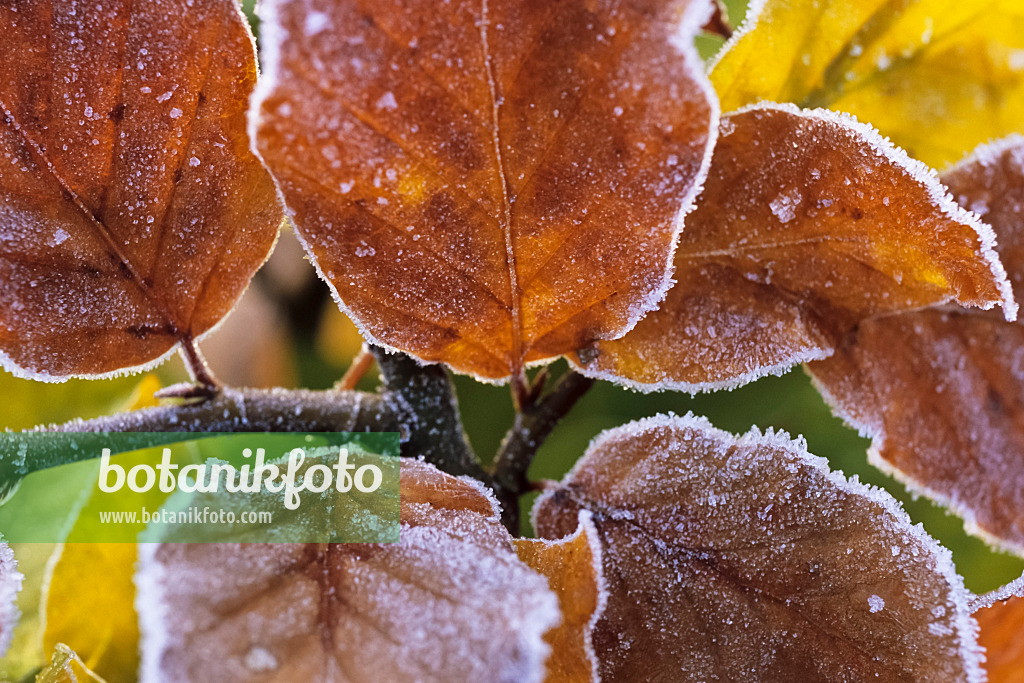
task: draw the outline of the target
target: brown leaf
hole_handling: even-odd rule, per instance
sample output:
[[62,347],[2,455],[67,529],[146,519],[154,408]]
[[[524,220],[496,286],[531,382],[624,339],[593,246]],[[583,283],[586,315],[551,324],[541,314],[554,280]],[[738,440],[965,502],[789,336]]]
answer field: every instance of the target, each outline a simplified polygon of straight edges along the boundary
[[607,598],[605,591],[600,558],[600,540],[588,513],[581,512],[576,533],[558,541],[539,539],[515,539],[515,547],[520,559],[546,577],[552,590],[558,595],[562,614],[562,623],[558,628],[548,631],[545,640],[551,647],[551,655],[547,662],[547,682],[552,683],[580,683],[598,681],[598,660],[593,648],[591,633],[604,608]]
[[20,615],[17,605],[17,596],[20,591],[24,577],[17,569],[17,563],[10,547],[4,542],[0,540],[0,656],[4,655],[10,646],[12,637]]
[[973,625],[967,606],[968,596],[947,552],[915,525],[887,493],[845,479],[785,435],[752,433],[738,439],[695,417],[659,416],[603,433],[558,489],[541,497],[535,512],[535,526],[544,537],[555,538],[573,530],[579,509],[589,510],[600,535],[609,602],[593,634],[603,681],[681,680],[773,681],[976,681],[980,674]]
[[979,625],[979,642],[985,649],[985,667],[989,683],[1024,683],[1024,590],[1024,584],[1020,578],[1001,589],[980,598],[977,605],[975,615]]
[[[990,314],[953,309],[910,313],[865,322],[849,335],[832,358],[807,366],[817,385],[836,412],[873,439],[871,456],[874,463],[894,473],[915,489],[947,503],[967,521],[967,529],[985,534],[1005,547],[1024,554],[1024,389],[1024,325],[1006,322]],[[1024,273],[1021,226],[1024,222],[1024,138],[1015,138],[993,146],[986,146],[942,177],[962,205],[980,213],[996,229],[997,247],[1019,294]]]
[[256,124],[259,150],[278,179],[307,249],[339,301],[370,340],[485,378],[500,379],[519,372],[525,363],[557,357],[600,339],[619,337],[660,300],[667,288],[674,238],[706,169],[717,120],[717,106],[691,42],[710,9],[704,0],[551,1],[358,2],[354,0],[272,0],[263,5],[268,75],[259,92]]
[[542,636],[559,622],[558,602],[542,577],[518,560],[491,496],[474,480],[449,476],[422,462],[407,460],[402,463],[401,543],[380,545],[214,544],[140,546],[142,558],[137,578],[142,629],[142,681],[151,681],[445,681],[541,681],[549,649]]
[[986,309],[1001,303],[1010,317],[1017,315],[1001,265],[992,249],[992,230],[956,205],[925,167],[852,118],[830,112],[768,104],[724,117],[706,186],[682,234],[675,258],[677,284],[670,290],[665,302],[620,340],[602,342],[577,354],[573,361],[586,374],[628,383],[643,390],[671,388],[695,391],[739,385],[768,373],[778,374],[797,363],[827,357],[840,337],[863,318],[951,300]]
[[78,5],[43,1],[0,6],[0,278],[0,359],[10,371],[43,379],[105,375],[129,367],[151,364],[182,340],[202,336],[228,312],[272,247],[282,215],[271,178],[248,148],[246,107],[257,76],[252,38],[234,0],[168,0],[132,3],[126,0]]
[[1024,217],[1024,136],[1014,135],[992,144],[981,146],[959,164],[951,168],[940,177],[959,203],[976,214],[992,227],[997,237],[996,247],[1018,300],[1024,295],[1024,230],[1020,229]]

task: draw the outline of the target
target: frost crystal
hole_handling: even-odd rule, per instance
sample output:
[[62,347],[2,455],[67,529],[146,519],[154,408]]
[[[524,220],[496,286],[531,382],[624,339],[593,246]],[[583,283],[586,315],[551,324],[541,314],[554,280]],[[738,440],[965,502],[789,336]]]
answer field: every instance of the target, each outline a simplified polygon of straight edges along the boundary
[[980,680],[982,675],[966,592],[947,552],[913,524],[891,496],[828,471],[826,462],[807,453],[805,444],[780,433],[753,431],[739,438],[712,428],[704,419],[668,415],[643,420],[601,434],[558,489],[545,493],[535,507],[534,525],[547,538],[574,531],[578,512],[589,509],[600,535],[609,600],[595,631],[595,642],[606,644],[601,673],[604,680],[642,680],[649,671],[676,671],[679,680]]

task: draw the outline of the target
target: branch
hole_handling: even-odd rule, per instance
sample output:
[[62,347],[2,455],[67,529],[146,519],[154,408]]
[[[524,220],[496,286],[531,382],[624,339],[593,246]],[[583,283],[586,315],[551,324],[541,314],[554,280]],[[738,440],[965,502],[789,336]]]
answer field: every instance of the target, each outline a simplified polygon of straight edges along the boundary
[[[54,433],[52,437],[40,442],[33,450],[33,457],[27,460],[16,453],[0,452],[0,492],[11,489],[23,476],[38,470],[96,457],[101,446],[109,446],[109,440],[102,435],[109,432],[126,433],[154,432],[163,433],[242,432],[314,432],[361,431],[404,432],[399,419],[380,396],[361,392],[312,391],[304,390],[234,390],[224,389],[214,397],[199,403],[161,406],[89,420],[74,420],[65,424],[36,427],[33,431]],[[137,447],[161,445],[158,440],[140,435]],[[131,446],[131,439],[125,439],[124,446]]]
[[[140,434],[137,448],[175,442],[174,433],[391,431],[400,433],[402,456],[422,458],[450,474],[471,476],[492,487],[504,509],[503,521],[512,532],[518,531],[518,497],[530,487],[525,474],[536,450],[564,414],[594,382],[573,372],[567,373],[551,393],[520,412],[500,451],[493,477],[481,466],[465,435],[455,394],[449,375],[441,366],[424,366],[404,354],[391,354],[371,345],[370,350],[379,365],[383,385],[378,395],[356,391],[264,390],[221,390],[210,398],[197,402],[162,406],[88,420],[75,420],[64,424],[38,427],[33,431],[53,433],[28,461],[16,453],[0,452],[0,496],[28,473],[97,456],[107,433]],[[171,387],[167,396],[195,397]],[[167,433],[167,441],[142,433]],[[129,438],[122,443],[127,447],[133,444]]]
[[439,365],[422,365],[407,355],[387,352],[382,348],[370,345],[369,349],[377,361],[383,385],[382,398],[396,415],[399,422],[408,428],[408,448],[411,455],[420,456],[447,473],[458,475],[469,475],[486,483],[490,480],[469,443],[462,425],[456,396],[448,373]]
[[517,533],[519,528],[518,499],[531,488],[527,473],[537,451],[561,419],[590,388],[595,383],[593,379],[570,370],[561,377],[552,391],[516,415],[515,423],[504,439],[495,460],[491,485],[503,508],[505,526]]

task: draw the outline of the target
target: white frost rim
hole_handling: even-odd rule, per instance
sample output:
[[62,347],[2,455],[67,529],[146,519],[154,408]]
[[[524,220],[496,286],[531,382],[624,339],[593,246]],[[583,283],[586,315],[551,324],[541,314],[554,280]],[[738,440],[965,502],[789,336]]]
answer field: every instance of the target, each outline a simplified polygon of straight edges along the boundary
[[[755,447],[765,446],[785,449],[793,453],[814,470],[820,473],[840,491],[876,502],[912,540],[916,540],[925,551],[931,554],[935,570],[945,581],[950,589],[950,599],[956,609],[952,619],[957,631],[961,656],[964,662],[968,683],[980,683],[985,680],[982,651],[977,642],[977,624],[972,615],[973,595],[965,587],[961,576],[957,573],[950,551],[938,543],[926,532],[921,524],[914,524],[899,502],[885,490],[859,482],[856,478],[847,479],[842,472],[830,470],[827,460],[808,452],[804,438],[794,438],[784,431],[768,429],[763,432],[756,427],[739,437],[714,427],[706,418],[689,413],[682,417],[669,413],[642,419],[603,432],[594,438],[584,454],[562,480],[563,485],[570,484],[587,459],[609,442],[631,438],[650,430],[665,428],[683,430],[692,429],[730,444]],[[539,498],[533,510],[538,509],[544,500],[554,495],[555,491],[547,491]]]
[[[660,285],[630,310],[626,323],[608,338],[620,338],[630,331],[646,314],[657,307],[667,294],[673,283],[674,257],[679,238],[683,229],[685,216],[695,208],[695,201],[701,192],[709,170],[719,131],[720,109],[717,97],[694,43],[694,38],[711,15],[713,7],[707,2],[690,2],[676,26],[676,32],[669,37],[669,44],[679,52],[684,70],[703,94],[709,109],[708,134],[699,168],[673,222],[673,235],[667,255],[665,274]],[[262,106],[273,92],[281,75],[282,62],[281,47],[291,38],[280,21],[281,7],[293,0],[266,0],[258,5],[257,12],[260,17],[264,74],[251,95],[248,121],[250,144],[253,152],[265,163],[257,148],[258,131],[262,124]],[[319,277],[326,283],[337,306],[353,323],[364,339],[390,353],[405,353],[423,366],[442,364],[455,373],[468,376],[486,384],[501,385],[509,382],[510,376],[492,378],[480,376],[468,370],[454,367],[443,361],[428,361],[412,352],[391,345],[373,335],[365,323],[346,305],[337,289],[325,274],[310,244],[297,228],[295,234]],[[294,211],[288,206],[278,186],[278,194],[285,206],[288,218],[296,225]],[[549,364],[555,357],[526,363],[526,367]]]

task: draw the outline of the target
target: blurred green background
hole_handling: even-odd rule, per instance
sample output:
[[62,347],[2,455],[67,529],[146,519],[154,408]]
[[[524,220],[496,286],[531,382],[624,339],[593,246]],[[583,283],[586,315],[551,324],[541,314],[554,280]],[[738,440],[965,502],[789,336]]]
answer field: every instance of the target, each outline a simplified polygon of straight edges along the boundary
[[[659,412],[694,413],[708,417],[716,426],[739,434],[753,426],[772,427],[805,437],[812,452],[827,458],[834,468],[888,490],[903,503],[911,516],[951,550],[969,588],[978,592],[989,590],[1022,574],[1024,562],[988,548],[984,542],[965,534],[959,520],[923,499],[913,499],[901,485],[866,463],[867,442],[832,416],[801,369],[797,369],[782,377],[769,377],[735,391],[691,396],[673,393],[638,394],[602,381],[590,391],[541,448],[530,474],[535,478],[561,478],[601,430]],[[334,384],[360,346],[358,334],[330,300],[325,286],[317,280],[293,236],[286,231],[271,261],[262,269],[234,313],[202,346],[215,373],[229,385],[327,388]],[[139,377],[99,381],[71,381],[61,385],[48,385],[16,379],[6,374],[0,376],[0,426],[17,429],[37,424],[100,415],[125,405],[139,384]],[[485,459],[491,458],[514,417],[508,388],[482,384],[465,377],[455,377],[465,424],[476,451]],[[155,372],[163,385],[186,379],[177,358]],[[699,46],[705,56],[714,55],[722,39],[703,36]],[[738,25],[745,8],[743,0],[728,3],[733,26]],[[359,386],[370,390],[376,381],[372,372]],[[556,372],[565,371],[565,362],[558,362]],[[252,1],[245,2],[250,18]]]

